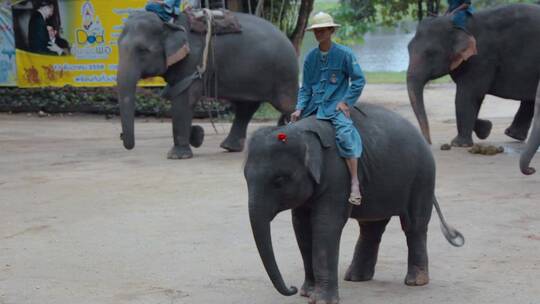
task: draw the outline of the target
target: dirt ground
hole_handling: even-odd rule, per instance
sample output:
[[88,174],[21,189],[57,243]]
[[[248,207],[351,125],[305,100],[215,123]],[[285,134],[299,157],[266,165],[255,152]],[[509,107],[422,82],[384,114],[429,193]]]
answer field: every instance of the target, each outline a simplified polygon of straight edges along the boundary
[[[229,128],[229,123],[218,123],[216,135],[209,122],[202,122],[207,134],[205,143],[191,160],[173,161],[164,157],[172,144],[170,121],[139,118],[136,123],[136,148],[131,151],[124,150],[119,138],[120,124],[118,119],[107,120],[101,116],[84,116],[44,117],[0,114],[0,304],[147,303],[244,303],[248,304],[307,303],[301,296],[283,297],[275,291],[263,268],[252,237],[248,218],[247,191],[242,172],[243,153],[225,153],[218,147]],[[466,236],[466,245],[456,249],[447,243],[439,229],[439,221],[434,213],[428,238],[431,283],[424,287],[408,287],[403,284],[406,268],[406,244],[397,219],[391,221],[383,238],[374,281],[362,283],[340,282],[341,303],[491,303],[540,304],[540,175],[525,177],[518,171],[518,158],[522,145],[503,135],[503,131],[510,123],[519,103],[488,97],[480,116],[492,120],[495,128],[487,142],[505,147],[507,152],[494,156],[471,155],[465,149],[439,150],[440,145],[450,141],[456,133],[452,85],[435,85],[428,88],[426,97],[434,144],[432,148],[437,164],[437,195],[448,221]],[[303,266],[290,221],[290,212],[283,212],[272,224],[274,245],[278,263],[287,284],[299,287],[303,280]],[[413,120],[404,85],[368,85],[361,100],[383,105]],[[357,222],[350,221],[343,231],[338,275],[342,278],[350,261],[358,233]],[[250,132],[261,126],[269,123],[251,123]],[[533,162],[540,168],[540,155]]]

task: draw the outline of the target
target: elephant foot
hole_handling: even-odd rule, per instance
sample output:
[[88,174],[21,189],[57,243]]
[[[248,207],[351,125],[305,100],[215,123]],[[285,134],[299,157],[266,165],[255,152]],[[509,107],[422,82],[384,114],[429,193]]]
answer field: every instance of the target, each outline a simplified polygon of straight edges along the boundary
[[374,275],[374,266],[372,267],[357,267],[352,264],[351,264],[346,272],[344,279],[346,281],[359,282],[372,280],[372,279]]
[[536,169],[532,167],[528,167],[524,169],[522,169],[522,173],[525,175],[532,175],[536,173]]
[[421,286],[425,285],[429,283],[429,275],[427,269],[423,269],[417,266],[413,266],[411,270],[407,273],[407,275],[405,279],[405,284],[409,286]]
[[474,130],[475,133],[479,139],[486,139],[490,134],[492,127],[492,123],[488,120],[477,119],[476,122]]
[[168,153],[167,158],[170,159],[185,159],[192,158],[193,156],[192,150],[189,146],[185,147],[181,146],[173,146]]
[[455,147],[471,147],[473,144],[472,138],[469,137],[469,138],[462,137],[458,135],[452,140],[451,145]]
[[339,302],[339,298],[337,294],[337,292],[333,293],[314,292],[310,297],[309,300],[309,304],[338,304]]
[[196,125],[191,127],[190,137],[189,139],[190,145],[196,148],[197,148],[201,146],[204,140],[204,134],[205,136],[204,129],[200,126]]
[[239,152],[243,151],[244,148],[245,138],[239,139],[230,139],[230,137],[227,137],[220,145],[220,147],[230,152]]
[[511,126],[505,130],[505,134],[510,137],[519,141],[525,141],[527,137],[528,130],[524,130],[517,128]]
[[300,290],[300,295],[304,297],[312,297],[310,296],[314,293],[315,287],[314,283],[305,281]]

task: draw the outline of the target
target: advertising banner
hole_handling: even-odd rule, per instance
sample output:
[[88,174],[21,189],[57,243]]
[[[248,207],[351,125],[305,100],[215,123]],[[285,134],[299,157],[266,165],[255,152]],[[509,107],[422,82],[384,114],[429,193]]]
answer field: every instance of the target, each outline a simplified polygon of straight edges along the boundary
[[5,0],[0,0],[0,86],[16,86],[16,77],[17,75],[15,55],[15,42],[12,24],[11,1]]
[[[12,7],[15,38],[17,71],[18,75],[17,83],[19,87],[65,86],[64,85],[91,87],[96,86],[116,86],[118,55],[117,40],[122,30],[124,22],[131,12],[143,9],[147,0],[124,0],[120,1],[100,0],[29,0],[16,2]],[[165,84],[161,78],[141,80],[140,85],[160,85]]]

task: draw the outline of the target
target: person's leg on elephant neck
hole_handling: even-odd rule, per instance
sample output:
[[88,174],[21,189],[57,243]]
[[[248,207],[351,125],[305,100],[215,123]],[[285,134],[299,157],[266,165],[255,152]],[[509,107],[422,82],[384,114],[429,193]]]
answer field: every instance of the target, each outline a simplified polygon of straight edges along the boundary
[[350,197],[349,201],[353,204],[358,206],[361,202],[362,195],[361,195],[359,179],[358,178],[358,159],[356,158],[345,158],[346,163],[351,177],[351,190]]

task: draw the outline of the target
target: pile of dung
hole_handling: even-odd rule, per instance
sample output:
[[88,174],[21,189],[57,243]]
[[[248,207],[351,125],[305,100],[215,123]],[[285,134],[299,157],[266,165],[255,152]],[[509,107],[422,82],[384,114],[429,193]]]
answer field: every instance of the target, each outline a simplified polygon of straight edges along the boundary
[[490,145],[474,144],[468,151],[469,153],[476,154],[489,155],[489,156],[504,152],[504,148],[501,146],[497,147],[497,146]]
[[451,145],[446,143],[446,144],[441,145],[440,149],[444,151],[451,150]]

